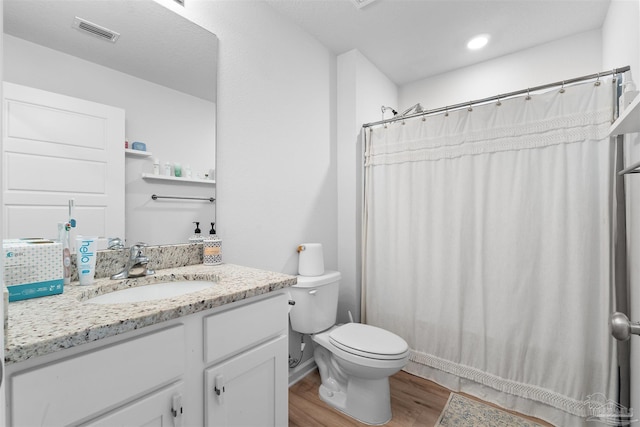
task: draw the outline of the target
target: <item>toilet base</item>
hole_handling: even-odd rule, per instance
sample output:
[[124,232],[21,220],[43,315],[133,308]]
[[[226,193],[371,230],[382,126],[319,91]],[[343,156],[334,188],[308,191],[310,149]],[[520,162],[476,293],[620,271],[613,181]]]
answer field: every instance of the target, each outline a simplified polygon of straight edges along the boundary
[[334,391],[322,384],[319,389],[319,395],[322,400],[332,407],[361,422],[370,425],[382,425],[388,423],[392,417],[390,402],[390,391],[388,378],[373,380],[368,379],[350,378],[347,387],[348,393],[340,391]]

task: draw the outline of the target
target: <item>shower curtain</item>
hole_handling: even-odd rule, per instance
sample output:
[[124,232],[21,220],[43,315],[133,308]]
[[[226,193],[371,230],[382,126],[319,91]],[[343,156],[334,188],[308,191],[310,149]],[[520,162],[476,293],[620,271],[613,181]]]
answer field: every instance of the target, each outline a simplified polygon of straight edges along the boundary
[[612,268],[614,147],[607,135],[613,113],[614,85],[600,80],[524,97],[366,129],[365,192],[363,230],[363,321],[395,332],[409,342],[411,357],[406,370],[449,387],[562,426],[583,425],[592,414],[593,402],[617,398],[613,341],[608,332],[608,319],[613,307]]

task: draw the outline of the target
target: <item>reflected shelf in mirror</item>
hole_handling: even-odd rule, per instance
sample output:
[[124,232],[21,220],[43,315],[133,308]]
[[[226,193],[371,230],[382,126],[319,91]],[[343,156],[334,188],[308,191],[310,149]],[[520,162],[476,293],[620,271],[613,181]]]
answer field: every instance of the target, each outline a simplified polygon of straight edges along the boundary
[[212,185],[216,184],[216,180],[193,178],[177,177],[173,176],[157,175],[149,173],[142,173],[142,179],[159,180],[166,180],[175,182],[194,183]]
[[125,155],[129,155],[135,157],[148,157],[152,156],[152,152],[137,150],[129,149],[125,149]]

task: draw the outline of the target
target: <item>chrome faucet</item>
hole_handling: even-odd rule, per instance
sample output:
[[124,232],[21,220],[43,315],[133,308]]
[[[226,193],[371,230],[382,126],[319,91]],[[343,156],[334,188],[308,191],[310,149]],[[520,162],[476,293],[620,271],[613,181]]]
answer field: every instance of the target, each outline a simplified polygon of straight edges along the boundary
[[116,280],[124,279],[132,277],[141,277],[155,274],[154,270],[148,268],[149,259],[144,255],[144,249],[147,245],[144,243],[140,242],[130,246],[130,256],[123,270],[120,272],[111,276],[111,279]]

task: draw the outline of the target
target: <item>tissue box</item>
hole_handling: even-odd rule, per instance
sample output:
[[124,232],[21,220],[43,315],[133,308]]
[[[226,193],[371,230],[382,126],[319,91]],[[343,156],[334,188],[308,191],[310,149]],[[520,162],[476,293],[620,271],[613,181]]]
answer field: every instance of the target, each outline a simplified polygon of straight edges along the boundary
[[43,239],[4,239],[3,244],[4,276],[4,281],[9,293],[9,302],[62,293],[64,285],[62,255],[62,244],[54,241]]

